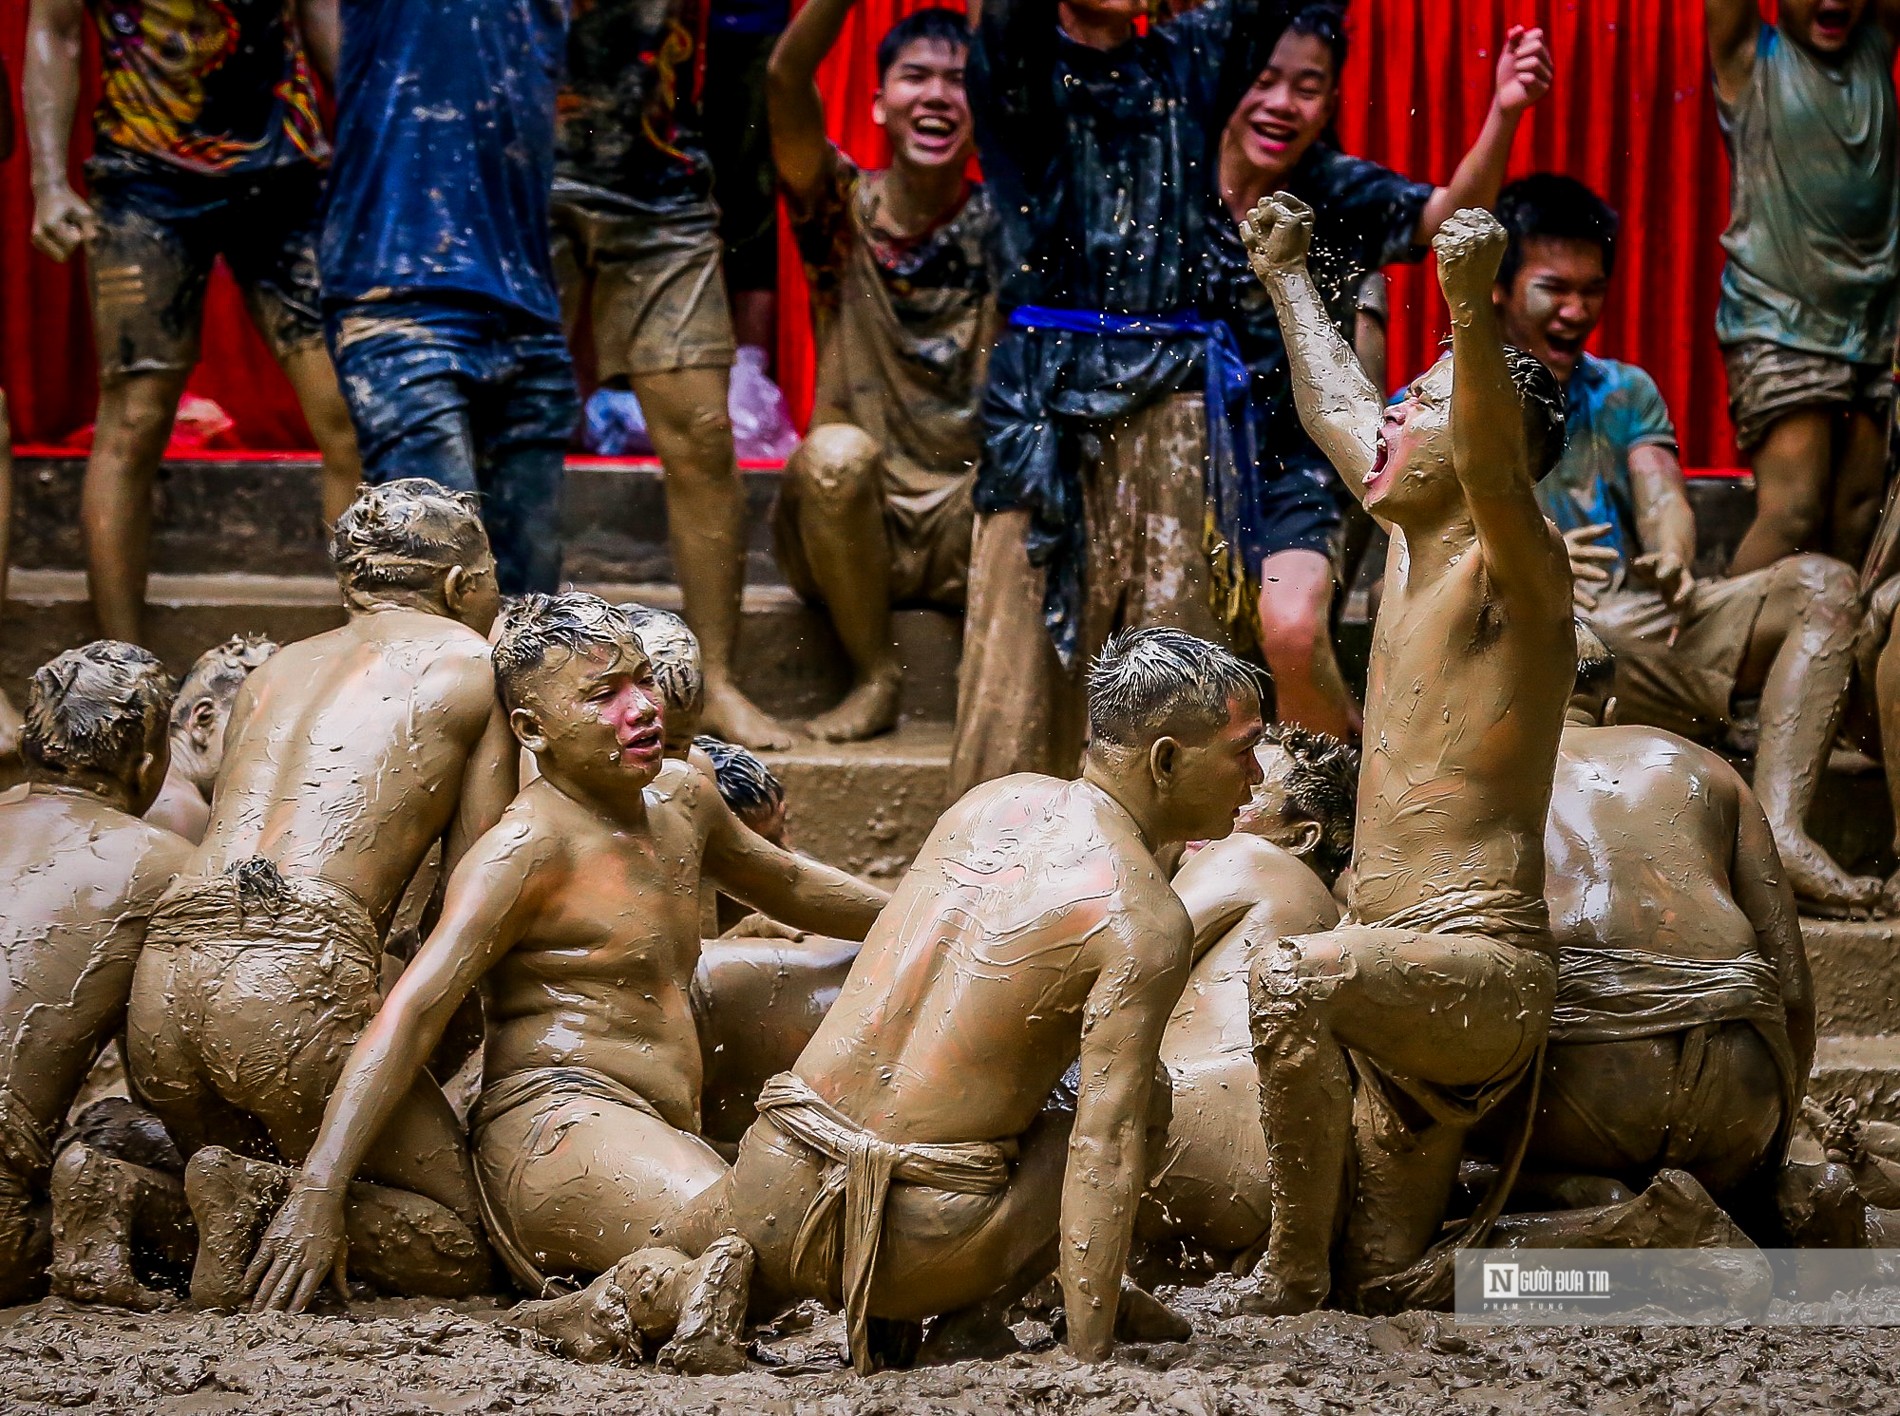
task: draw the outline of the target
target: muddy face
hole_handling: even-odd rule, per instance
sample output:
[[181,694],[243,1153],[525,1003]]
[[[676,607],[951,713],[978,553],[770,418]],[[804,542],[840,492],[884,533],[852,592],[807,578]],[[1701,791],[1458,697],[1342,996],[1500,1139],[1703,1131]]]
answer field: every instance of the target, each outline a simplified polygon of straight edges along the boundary
[[1863,19],[1868,0],[1783,0],[1778,8],[1779,26],[1795,41],[1820,56],[1836,56],[1844,50],[1855,27]]
[[1318,36],[1289,33],[1282,34],[1269,61],[1234,110],[1224,133],[1224,144],[1247,165],[1274,182],[1291,172],[1332,120],[1339,92],[1329,47]]
[[1271,842],[1296,855],[1303,855],[1310,851],[1318,838],[1319,828],[1315,822],[1298,816],[1291,809],[1288,784],[1297,769],[1292,755],[1279,743],[1262,741],[1253,751],[1261,771],[1261,779],[1255,786],[1248,802],[1236,816],[1234,832],[1253,835]]
[[1156,753],[1167,774],[1167,802],[1179,825],[1170,838],[1180,840],[1216,840],[1231,834],[1238,814],[1247,806],[1262,778],[1262,766],[1255,752],[1263,730],[1259,697],[1252,693],[1230,699],[1227,722],[1211,733],[1185,741],[1167,737],[1156,744]]
[[1434,514],[1455,500],[1456,488],[1451,429],[1452,359],[1447,355],[1411,383],[1400,400],[1386,408],[1373,470],[1366,482],[1365,505],[1395,521]]
[[649,785],[663,764],[665,737],[663,703],[649,659],[635,643],[612,649],[591,649],[550,663],[533,675],[526,705],[515,710],[510,719],[520,742],[536,755],[544,774],[602,800],[620,799]]
[[918,39],[904,46],[884,75],[873,106],[873,120],[885,128],[892,145],[894,164],[921,169],[959,168],[967,162],[974,148],[972,121],[964,81],[968,47],[937,39]]
[[1562,383],[1567,383],[1582,358],[1585,343],[1601,320],[1608,287],[1601,246],[1592,241],[1531,235],[1522,242],[1522,261],[1509,287],[1498,286],[1493,293],[1506,343],[1531,353]]

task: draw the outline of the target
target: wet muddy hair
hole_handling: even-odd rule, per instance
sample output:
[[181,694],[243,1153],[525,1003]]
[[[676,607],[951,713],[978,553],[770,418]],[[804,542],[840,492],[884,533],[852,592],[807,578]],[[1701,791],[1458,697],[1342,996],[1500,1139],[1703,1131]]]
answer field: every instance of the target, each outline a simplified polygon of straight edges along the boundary
[[347,590],[428,590],[434,588],[442,573],[458,566],[470,566],[490,550],[480,514],[479,498],[472,493],[454,492],[427,478],[407,478],[365,488],[337,520],[331,542],[331,556],[340,582]]
[[188,726],[192,704],[209,697],[227,712],[249,675],[279,649],[279,644],[260,634],[240,634],[210,649],[196,660],[180,685],[171,713],[171,727],[179,731]]
[[1573,695],[1609,696],[1613,689],[1616,665],[1614,653],[1585,619],[1576,616],[1574,623],[1577,654],[1577,670]]
[[764,762],[746,748],[714,737],[702,735],[694,739],[693,746],[705,752],[714,764],[716,781],[721,798],[732,812],[744,821],[776,811],[784,800],[784,787]]
[[1605,276],[1614,272],[1620,221],[1617,211],[1584,183],[1565,174],[1536,173],[1509,183],[1501,191],[1494,211],[1510,238],[1499,268],[1497,283],[1509,290],[1523,263],[1525,240],[1536,237],[1583,241],[1599,247]]
[[557,594],[530,594],[505,603],[500,618],[500,629],[492,654],[497,689],[505,708],[511,712],[525,705],[526,679],[544,666],[551,654],[561,650],[571,657],[593,650],[644,649],[629,617],[619,608],[594,595],[576,590]]
[[698,715],[704,707],[704,671],[699,642],[682,617],[669,611],[629,602],[618,606],[633,625],[636,634],[651,663],[668,711]]
[[1285,783],[1288,810],[1318,825],[1320,833],[1309,862],[1330,886],[1352,860],[1360,754],[1355,748],[1328,734],[1289,723],[1272,723],[1265,727],[1262,740],[1279,745],[1293,763]]
[[1188,731],[1213,732],[1228,722],[1230,699],[1260,692],[1259,672],[1219,646],[1172,628],[1150,628],[1114,634],[1088,668],[1087,697],[1091,742],[1124,749],[1144,749],[1159,736],[1179,736]]
[[971,34],[968,16],[964,12],[939,6],[928,6],[914,11],[892,25],[878,43],[875,58],[879,87],[906,47],[924,41],[942,42],[968,50],[971,43]]
[[41,775],[59,777],[89,773],[128,778],[151,746],[154,724],[167,724],[174,699],[173,684],[158,659],[145,649],[120,641],[100,640],[63,653],[35,672],[28,687],[21,747],[27,766]]
[[1526,435],[1536,468],[1532,480],[1540,480],[1558,464],[1565,450],[1567,430],[1567,408],[1564,393],[1554,376],[1533,354],[1506,344],[1504,351],[1511,379],[1522,400]]

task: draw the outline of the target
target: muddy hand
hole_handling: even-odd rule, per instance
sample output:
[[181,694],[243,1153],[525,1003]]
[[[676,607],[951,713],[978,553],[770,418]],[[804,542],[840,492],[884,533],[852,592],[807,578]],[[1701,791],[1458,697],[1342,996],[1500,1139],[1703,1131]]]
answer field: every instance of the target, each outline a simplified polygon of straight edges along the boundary
[[1490,212],[1477,208],[1464,208],[1450,216],[1431,243],[1436,258],[1440,286],[1455,316],[1490,306],[1493,287],[1508,241],[1507,232]]
[[1619,558],[1616,548],[1594,543],[1613,528],[1607,523],[1597,523],[1564,532],[1564,538],[1573,576],[1573,603],[1579,610],[1595,608],[1600,593],[1609,584],[1613,567]]
[[77,248],[96,234],[97,224],[94,212],[71,187],[63,183],[36,194],[32,240],[33,246],[55,261],[65,262]]
[[293,1190],[268,1227],[244,1276],[244,1290],[254,1293],[252,1311],[303,1312],[326,1275],[332,1277],[339,1295],[347,1298],[346,1245],[341,1196],[299,1185]]
[[1495,103],[1504,113],[1517,114],[1542,99],[1550,89],[1554,73],[1550,51],[1543,29],[1514,26],[1508,32],[1501,52],[1496,74]]
[[1642,555],[1633,562],[1632,570],[1655,588],[1672,610],[1680,614],[1686,610],[1696,584],[1693,574],[1680,558],[1671,552],[1659,551]]
[[1240,232],[1255,274],[1264,282],[1304,265],[1310,244],[1314,215],[1310,207],[1289,193],[1279,192],[1262,199],[1240,223]]

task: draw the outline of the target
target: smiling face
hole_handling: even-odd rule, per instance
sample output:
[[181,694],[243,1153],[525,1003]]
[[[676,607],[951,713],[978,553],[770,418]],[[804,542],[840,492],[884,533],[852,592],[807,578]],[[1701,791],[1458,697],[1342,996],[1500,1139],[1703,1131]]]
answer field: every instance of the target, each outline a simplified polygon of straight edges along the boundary
[[964,81],[968,47],[937,38],[921,38],[904,45],[884,75],[873,106],[873,119],[885,128],[891,142],[894,164],[919,169],[962,168],[974,150],[972,122]]
[[1334,113],[1339,91],[1330,48],[1317,36],[1288,32],[1279,38],[1267,67],[1259,74],[1230,117],[1225,134],[1225,145],[1238,154],[1245,164],[1273,181],[1290,172],[1325,130]]
[[1586,341],[1601,320],[1608,287],[1602,247],[1590,240],[1528,235],[1521,242],[1521,262],[1508,288],[1500,285],[1494,292],[1506,342],[1535,356],[1562,383],[1567,383],[1582,357]]
[[535,754],[545,774],[605,800],[648,786],[662,766],[665,739],[662,697],[646,654],[632,641],[616,646],[592,646],[568,656],[555,655],[531,677],[524,703],[510,717],[519,740]]
[[1780,27],[1796,42],[1819,55],[1832,56],[1844,51],[1854,29],[1864,16],[1868,0],[1781,0],[1778,11]]

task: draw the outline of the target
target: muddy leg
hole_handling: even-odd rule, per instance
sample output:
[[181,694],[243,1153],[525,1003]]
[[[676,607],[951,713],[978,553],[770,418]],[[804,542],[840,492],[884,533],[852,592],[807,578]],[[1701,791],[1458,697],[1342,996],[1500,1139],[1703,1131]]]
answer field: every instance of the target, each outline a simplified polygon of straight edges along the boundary
[[132,1261],[134,1238],[182,1263],[190,1260],[194,1230],[182,1183],[173,1176],[126,1161],[82,1142],[69,1146],[57,1159],[51,1177],[53,1255],[49,1276],[53,1293],[68,1299],[148,1311],[176,1302],[172,1295],[142,1285],[135,1276]]
[[1757,515],[1734,554],[1728,573],[1733,576],[1767,568],[1789,556],[1819,547],[1829,509],[1829,486],[1832,463],[1832,411],[1824,407],[1803,407],[1791,411],[1774,422],[1749,458],[1757,486]]
[[1501,1248],[1752,1248],[1750,1241],[1700,1184],[1684,1171],[1663,1169],[1639,1197],[1626,1202],[1564,1212],[1505,1215],[1494,1223],[1490,1245]]
[[101,635],[137,643],[142,642],[152,509],[152,482],[172,428],[188,369],[126,375],[101,386],[95,437],[82,484],[81,520],[88,570],[88,585]]
[[362,466],[353,426],[329,357],[321,341],[279,352],[279,362],[292,386],[322,458],[322,502],[325,525],[329,527],[357,496],[362,479]]
[[294,1173],[285,1167],[245,1158],[216,1145],[198,1150],[187,1163],[183,1186],[200,1239],[190,1285],[191,1303],[199,1308],[237,1310],[250,1301],[242,1279],[265,1226],[285,1199]]

